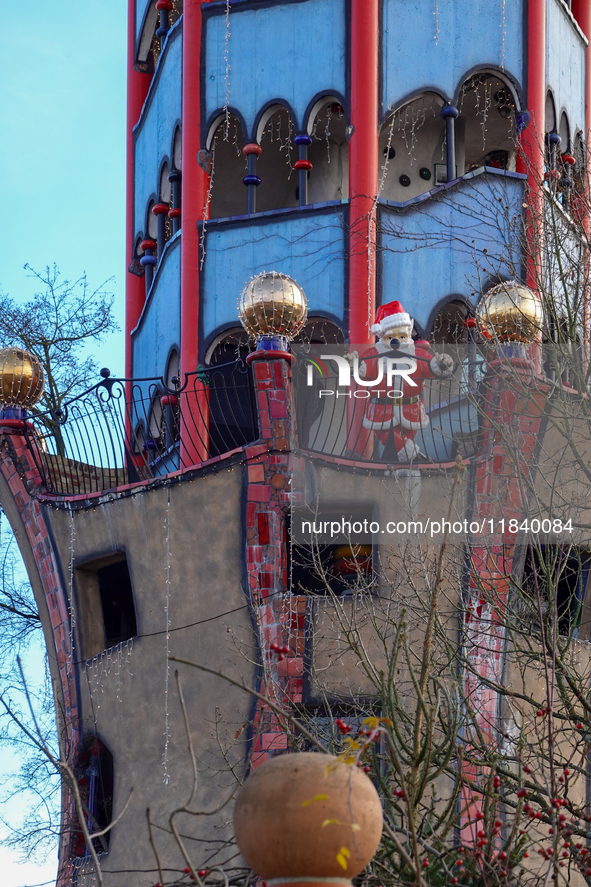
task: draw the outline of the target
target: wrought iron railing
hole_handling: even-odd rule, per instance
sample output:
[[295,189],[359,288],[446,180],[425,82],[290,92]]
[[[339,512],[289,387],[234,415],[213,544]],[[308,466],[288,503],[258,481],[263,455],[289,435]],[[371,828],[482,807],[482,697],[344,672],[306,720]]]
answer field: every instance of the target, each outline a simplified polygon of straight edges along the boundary
[[240,360],[202,369],[186,376],[182,385],[176,380],[168,387],[162,379],[149,378],[128,380],[109,377],[107,370],[101,382],[56,410],[31,414],[27,421],[30,448],[47,491],[61,495],[87,494],[158,476],[196,464],[239,448],[257,439],[258,435],[254,393],[250,368]]
[[[410,432],[402,427],[400,416],[417,418],[416,411],[411,412],[406,404],[375,394],[373,390],[352,386],[348,389],[339,388],[337,373],[328,367],[328,375],[314,378],[311,387],[308,365],[300,359],[294,368],[295,418],[296,447],[302,450],[335,458],[385,464],[407,464],[411,462],[450,462],[458,456],[467,457],[473,456],[478,447],[479,415],[478,403],[484,367],[483,357],[475,350],[466,348],[453,350],[454,370],[451,376],[426,380],[419,398],[423,406],[421,422],[423,427]],[[407,455],[399,455],[401,441],[413,439],[419,452],[410,459]],[[387,422],[382,432],[367,428],[372,419]],[[394,429],[390,419],[395,415]]]

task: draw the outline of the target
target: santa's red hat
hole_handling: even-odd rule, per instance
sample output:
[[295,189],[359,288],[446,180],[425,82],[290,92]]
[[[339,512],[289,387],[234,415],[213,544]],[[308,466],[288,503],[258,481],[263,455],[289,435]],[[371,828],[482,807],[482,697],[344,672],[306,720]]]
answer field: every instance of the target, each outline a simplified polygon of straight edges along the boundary
[[408,328],[409,334],[412,332],[413,322],[412,318],[407,314],[399,301],[393,301],[380,306],[377,310],[375,321],[371,328],[371,332],[376,335],[381,335],[389,329],[395,329]]

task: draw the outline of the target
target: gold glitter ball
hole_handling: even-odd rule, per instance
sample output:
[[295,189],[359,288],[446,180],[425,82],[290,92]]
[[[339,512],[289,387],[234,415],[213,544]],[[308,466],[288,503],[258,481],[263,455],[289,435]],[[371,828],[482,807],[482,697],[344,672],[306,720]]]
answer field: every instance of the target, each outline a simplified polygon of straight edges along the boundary
[[44,390],[44,372],[40,361],[34,355],[23,349],[16,347],[0,348],[0,403],[6,406],[11,405],[25,408],[35,405],[40,399]]
[[524,285],[515,281],[505,281],[495,286],[484,295],[477,308],[476,316],[479,327],[486,336],[502,343],[513,342],[531,343],[538,337],[541,331],[543,318],[542,303],[534,292]]
[[239,313],[241,324],[252,339],[267,335],[282,335],[291,341],[304,328],[308,313],[307,299],[303,290],[291,277],[272,271],[261,273],[248,282],[242,291],[239,301]]

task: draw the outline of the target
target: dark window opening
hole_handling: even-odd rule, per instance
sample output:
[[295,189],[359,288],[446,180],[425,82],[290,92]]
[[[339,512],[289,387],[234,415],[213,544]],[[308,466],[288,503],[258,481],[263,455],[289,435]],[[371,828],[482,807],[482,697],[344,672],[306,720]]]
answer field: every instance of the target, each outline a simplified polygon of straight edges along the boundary
[[207,375],[209,418],[208,433],[209,437],[208,450],[210,458],[251,442],[258,437],[258,431],[252,374],[245,360],[250,350],[245,340],[231,334],[216,346],[209,360],[210,370]]
[[566,637],[572,633],[577,636],[581,620],[584,597],[591,564],[591,552],[578,550],[562,545],[534,545],[527,545],[520,591],[516,595],[515,611],[521,622],[526,623],[535,631],[537,625],[539,630],[539,617],[538,594],[540,599],[543,620],[545,625],[551,626],[556,611],[558,633]]
[[[370,591],[374,584],[373,559],[373,548],[371,534],[365,533],[358,537],[354,536],[328,541],[322,529],[326,522],[349,521],[353,524],[369,526],[373,520],[371,511],[367,510],[352,513],[350,508],[343,507],[339,512],[320,510],[317,515],[303,510],[293,516],[293,520],[311,522],[313,526],[310,538],[293,541],[291,534],[291,521],[286,522],[288,537],[291,541],[288,547],[288,574],[291,578],[291,593],[297,595],[334,595],[342,597]],[[316,528],[320,530],[319,534],[314,533]]]
[[97,569],[99,592],[104,624],[106,647],[110,647],[127,640],[137,635],[137,623],[131,581],[127,561],[124,559]]
[[[94,734],[87,734],[84,739],[77,759],[75,773],[81,798],[86,810],[86,824],[90,833],[101,831],[110,825],[112,821],[114,776],[113,757],[106,745]],[[72,855],[79,857],[89,856],[89,850],[85,842],[82,830],[78,829],[75,834],[75,844]],[[94,849],[98,852],[108,852],[111,832],[109,831],[93,840]]]

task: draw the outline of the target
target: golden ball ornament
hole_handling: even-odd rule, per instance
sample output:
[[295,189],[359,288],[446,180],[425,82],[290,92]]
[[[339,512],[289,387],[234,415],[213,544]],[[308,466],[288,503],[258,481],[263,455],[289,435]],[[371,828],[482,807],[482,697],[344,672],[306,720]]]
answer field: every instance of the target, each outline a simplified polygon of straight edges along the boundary
[[516,281],[507,281],[496,285],[484,295],[479,304],[476,313],[477,322],[484,335],[502,343],[509,342],[531,343],[540,335],[543,318],[543,314],[541,301],[533,291],[526,286]]
[[305,325],[308,311],[307,299],[303,290],[291,277],[278,272],[272,271],[261,273],[250,280],[242,290],[239,301],[239,316],[243,327],[252,338],[269,335],[283,335],[290,341],[301,332]]
[[0,348],[0,404],[7,406],[19,406],[24,408],[33,406],[41,399],[44,389],[44,371],[41,363],[38,358],[26,350],[16,347]]

